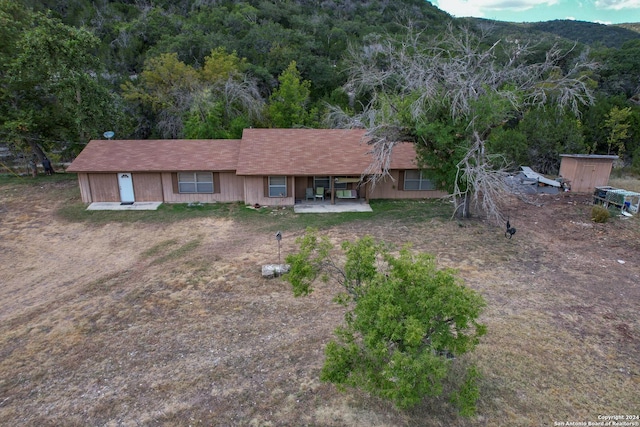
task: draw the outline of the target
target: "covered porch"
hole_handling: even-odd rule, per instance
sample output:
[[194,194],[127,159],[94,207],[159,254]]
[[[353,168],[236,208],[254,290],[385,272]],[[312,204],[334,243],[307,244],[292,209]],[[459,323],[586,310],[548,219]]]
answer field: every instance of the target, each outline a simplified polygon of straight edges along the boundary
[[368,196],[367,185],[363,183],[361,176],[295,176],[295,204],[314,202],[328,202],[333,205],[340,203],[361,201],[368,202]]

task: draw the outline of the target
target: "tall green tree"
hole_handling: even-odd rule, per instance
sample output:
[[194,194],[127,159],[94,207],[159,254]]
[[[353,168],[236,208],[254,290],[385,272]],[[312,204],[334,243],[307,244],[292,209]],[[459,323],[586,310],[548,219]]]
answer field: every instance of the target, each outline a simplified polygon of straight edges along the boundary
[[179,60],[176,53],[163,54],[147,61],[144,70],[136,81],[129,81],[122,86],[124,97],[139,107],[142,115],[146,115],[155,125],[153,133],[164,138],[239,138],[243,127],[247,127],[258,121],[262,116],[264,103],[255,83],[244,71],[249,66],[244,59],[240,59],[235,52],[229,54],[223,49],[214,49],[210,56],[206,57],[202,68],[196,68]]
[[599,92],[596,96],[592,105],[586,106],[581,109],[582,114],[580,119],[582,124],[581,128],[587,144],[590,148],[590,152],[598,154],[606,154],[608,149],[607,138],[607,130],[601,125],[606,121],[607,115],[613,107],[624,108],[629,104],[625,97],[620,95],[614,96],[607,96]]
[[589,148],[585,142],[580,122],[572,113],[552,107],[550,108],[534,108],[524,113],[522,119],[514,126],[503,126],[493,131],[487,142],[487,149],[490,153],[503,155],[505,159],[515,166],[529,166],[542,174],[558,174],[561,154],[576,154],[587,153]]
[[205,63],[201,71],[204,87],[196,99],[189,113],[185,127],[185,136],[192,138],[240,138],[244,129],[261,122],[264,114],[264,101],[259,91],[256,80],[249,77],[248,71],[250,66],[245,58],[240,58],[235,51],[230,53],[223,48],[213,49],[210,55],[205,58]]
[[276,128],[288,128],[299,127],[307,125],[309,118],[309,113],[308,109],[311,86],[310,81],[303,80],[297,68],[297,63],[293,60],[278,78],[279,83],[278,87],[271,96],[267,111],[272,126]]
[[607,115],[607,119],[603,125],[608,132],[607,140],[608,148],[607,154],[611,154],[611,150],[615,150],[617,155],[621,157],[625,150],[625,143],[629,136],[630,123],[629,123],[632,113],[631,107],[628,107],[621,109],[617,107],[613,107]]
[[147,115],[156,125],[156,135],[165,138],[178,138],[183,136],[184,116],[191,107],[195,95],[200,91],[202,86],[199,73],[190,66],[179,60],[176,53],[168,53],[149,59],[145,64],[144,70],[135,81],[127,81],[122,85],[123,97],[139,106],[143,115]]
[[91,138],[98,138],[107,130],[117,131],[124,128],[124,121],[119,100],[102,79],[102,67],[95,54],[100,41],[87,30],[68,26],[45,14],[16,9],[14,2],[3,1],[0,5],[0,15],[3,19],[19,17],[18,23],[3,28],[7,43],[2,50],[3,62],[1,69],[1,96],[2,114],[0,125],[7,139],[33,152],[42,159],[45,151],[68,149],[76,152]]
[[[426,254],[415,254],[405,247],[396,255],[384,244],[375,241],[369,236],[342,245],[344,263],[338,263],[332,255],[333,247],[326,237],[319,239],[315,230],[307,230],[307,234],[298,240],[300,251],[287,257],[286,261],[292,266],[285,278],[292,284],[294,295],[306,295],[312,292],[312,285],[318,277],[333,278],[343,287],[336,299],[347,307],[344,325],[337,328],[325,351],[326,359],[320,375],[321,380],[336,384],[339,388],[356,387],[391,401],[403,409],[419,404],[425,397],[442,395],[446,381],[454,383],[451,399],[465,416],[473,414],[479,393],[476,382],[478,371],[457,358],[473,350],[487,328],[477,320],[485,304],[480,295],[462,285],[452,270],[437,269],[433,256]],[[461,378],[451,379],[455,364],[463,366],[465,373]]]
[[231,78],[240,79],[243,73],[247,70],[249,65],[246,59],[238,57],[237,52],[227,53],[226,49],[221,47],[212,50],[209,55],[205,58],[205,62],[202,71],[203,80],[212,83],[223,82]]

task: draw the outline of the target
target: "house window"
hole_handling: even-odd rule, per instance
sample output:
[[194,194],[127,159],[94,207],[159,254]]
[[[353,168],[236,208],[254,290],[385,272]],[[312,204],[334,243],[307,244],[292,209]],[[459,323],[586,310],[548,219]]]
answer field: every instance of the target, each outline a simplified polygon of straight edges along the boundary
[[213,173],[209,172],[191,172],[187,173],[181,172],[178,175],[178,187],[179,193],[213,193],[214,191]]
[[406,170],[404,176],[404,190],[410,191],[411,190],[435,190],[435,185],[428,179],[424,175],[422,171],[416,170]]
[[285,176],[270,176],[268,182],[268,191],[269,197],[285,197],[287,194],[287,186],[286,181],[287,181]]
[[338,179],[337,177],[334,181],[334,187],[336,190],[340,190],[347,189],[347,182],[338,182],[337,183]]
[[328,176],[314,176],[314,188],[323,187],[327,191],[330,187],[330,180]]

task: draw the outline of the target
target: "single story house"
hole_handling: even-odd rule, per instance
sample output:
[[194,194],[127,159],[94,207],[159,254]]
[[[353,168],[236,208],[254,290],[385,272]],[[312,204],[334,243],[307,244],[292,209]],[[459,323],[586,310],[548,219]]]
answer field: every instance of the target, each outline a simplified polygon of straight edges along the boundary
[[597,155],[575,154],[561,154],[561,162],[559,174],[564,180],[569,182],[570,187],[572,192],[586,193],[590,193],[594,191],[596,187],[607,186],[614,161],[619,157],[615,155]]
[[386,178],[372,186],[364,175],[372,163],[372,159],[364,130],[318,129],[245,129],[241,140],[92,140],[66,170],[77,173],[83,202],[111,202],[132,203],[137,201],[173,203],[198,202],[243,202],[247,204],[290,206],[307,198],[309,189],[333,203],[342,198],[386,199],[439,197],[443,195],[421,173],[417,166],[414,145],[409,143],[399,143],[393,149],[390,166],[390,174],[394,179]]

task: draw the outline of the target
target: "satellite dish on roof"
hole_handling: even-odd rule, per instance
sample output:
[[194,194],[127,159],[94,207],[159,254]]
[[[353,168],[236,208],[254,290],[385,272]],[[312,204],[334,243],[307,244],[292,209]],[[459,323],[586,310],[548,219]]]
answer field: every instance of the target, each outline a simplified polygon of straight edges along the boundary
[[105,133],[103,134],[105,138],[110,139],[114,137],[115,133],[112,131],[105,131],[107,132],[103,132]]

